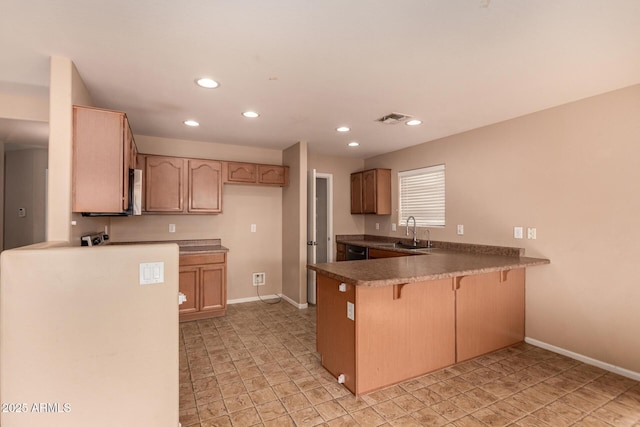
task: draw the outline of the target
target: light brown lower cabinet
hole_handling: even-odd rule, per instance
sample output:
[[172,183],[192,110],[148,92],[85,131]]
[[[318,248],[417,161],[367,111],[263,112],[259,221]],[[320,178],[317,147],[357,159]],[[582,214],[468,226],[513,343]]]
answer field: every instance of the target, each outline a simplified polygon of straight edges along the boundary
[[[345,284],[342,292],[340,281],[317,274],[317,349],[321,356],[322,365],[337,378],[344,374],[344,384],[354,395],[361,395],[519,342],[524,339],[524,268],[508,271],[382,287],[357,286]],[[353,321],[349,316],[349,304],[353,304]]]
[[179,321],[186,321],[221,316],[226,313],[226,253],[216,253],[214,254],[181,255],[179,262],[179,291],[185,295],[187,300],[179,306]]

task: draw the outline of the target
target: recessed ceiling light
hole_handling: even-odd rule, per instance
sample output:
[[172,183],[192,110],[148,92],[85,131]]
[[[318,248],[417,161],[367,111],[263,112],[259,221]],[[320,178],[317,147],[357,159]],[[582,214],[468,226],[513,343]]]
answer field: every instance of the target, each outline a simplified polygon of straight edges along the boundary
[[348,145],[350,147],[356,147],[360,145],[358,142],[352,141],[353,142],[349,142]]
[[255,118],[259,117],[259,114],[255,112],[251,111],[247,111],[242,113],[243,116],[249,118]]
[[220,85],[219,84],[218,82],[210,78],[200,78],[196,80],[196,84],[201,87],[210,89],[212,88],[216,88]]
[[350,131],[350,128],[345,126],[342,126],[337,128],[336,127],[336,131],[341,132],[346,132]]
[[414,119],[407,121],[405,124],[409,126],[414,126],[419,125],[423,122],[422,121],[417,119]]
[[199,126],[199,123],[197,121],[193,120],[187,120],[183,122],[183,123],[188,126],[195,127]]

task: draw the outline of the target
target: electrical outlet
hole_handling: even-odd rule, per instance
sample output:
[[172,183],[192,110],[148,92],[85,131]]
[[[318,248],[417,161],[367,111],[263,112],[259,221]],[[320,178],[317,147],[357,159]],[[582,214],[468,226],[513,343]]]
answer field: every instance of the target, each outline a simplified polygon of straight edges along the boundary
[[251,232],[254,233],[256,232],[257,228],[256,224],[251,224],[250,229]]
[[460,235],[464,235],[464,225],[460,224],[458,225],[457,226],[457,234]]
[[392,231],[396,231],[397,229],[397,225],[394,223],[391,224]]
[[517,239],[522,239],[523,237],[523,227],[517,226],[515,227],[514,228],[514,238]]
[[253,273],[252,278],[253,287],[254,286],[264,286],[266,283],[266,275],[263,271],[259,273]]
[[175,233],[176,229],[176,228],[175,224],[169,224],[169,232],[171,233]]
[[378,230],[380,229],[380,225],[379,223],[375,223],[375,229]]
[[527,227],[527,239],[530,239],[535,240],[536,238],[536,228],[529,227],[528,229]]

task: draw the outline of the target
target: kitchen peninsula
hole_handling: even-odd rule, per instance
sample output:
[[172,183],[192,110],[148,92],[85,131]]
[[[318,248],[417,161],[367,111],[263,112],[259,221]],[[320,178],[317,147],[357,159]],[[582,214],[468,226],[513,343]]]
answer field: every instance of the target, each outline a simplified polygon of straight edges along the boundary
[[390,247],[388,242],[365,240],[357,243],[373,248],[411,255],[367,260],[307,265],[317,273],[317,350],[321,354],[323,366],[357,396],[520,342],[524,339],[525,268],[550,263],[547,259],[522,257],[518,249],[436,242],[436,249],[402,250]]

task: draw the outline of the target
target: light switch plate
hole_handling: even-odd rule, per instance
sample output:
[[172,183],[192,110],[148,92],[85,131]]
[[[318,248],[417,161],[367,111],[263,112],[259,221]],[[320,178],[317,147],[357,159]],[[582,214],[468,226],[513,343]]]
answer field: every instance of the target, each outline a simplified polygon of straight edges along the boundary
[[522,239],[523,237],[523,227],[517,226],[515,227],[514,228],[514,238],[517,239]]
[[535,240],[536,238],[537,232],[536,228],[529,227],[528,229],[527,227],[527,239],[531,239]]
[[139,263],[139,285],[153,284],[164,283],[164,262],[154,262],[150,263]]

